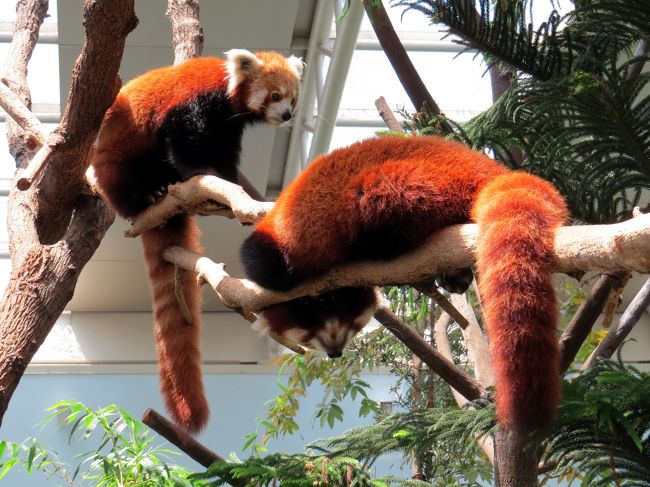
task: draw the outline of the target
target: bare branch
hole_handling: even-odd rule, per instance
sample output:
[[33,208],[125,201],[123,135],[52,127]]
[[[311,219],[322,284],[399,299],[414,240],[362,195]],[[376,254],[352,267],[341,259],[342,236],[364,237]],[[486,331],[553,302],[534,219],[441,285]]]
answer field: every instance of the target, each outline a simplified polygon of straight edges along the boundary
[[374,102],[380,116],[389,129],[390,130],[395,132],[399,132],[403,131],[403,128],[388,105],[386,100],[382,95]]
[[[12,39],[7,54],[5,68],[1,81],[9,87],[12,92],[16,94],[26,108],[31,109],[31,97],[27,82],[27,67],[38,39],[39,31],[48,9],[48,0],[32,0],[17,3],[16,14]],[[32,156],[38,146],[29,143],[30,135],[25,133],[21,127],[12,120],[8,120],[6,126],[10,152],[16,160],[16,167],[24,167]]]
[[[188,455],[194,460],[204,467],[207,468],[215,462],[225,462],[224,458],[206,447],[179,427],[154,410],[148,408],[143,415],[142,422],[151,428]],[[245,478],[224,478],[224,480],[234,487],[244,487],[249,484]]]
[[420,285],[415,287],[429,297],[439,306],[464,330],[468,325],[468,321],[444,295],[438,291],[436,285],[427,283],[426,285]]
[[35,149],[43,145],[45,141],[44,131],[42,125],[38,119],[15,93],[10,89],[4,83],[0,82],[0,105],[15,122],[18,123],[25,133],[27,138],[26,142],[30,149]]
[[[164,256],[167,260],[189,270],[195,271],[215,289],[225,305],[239,312],[250,321],[254,320],[254,312],[268,305],[307,295],[316,295],[331,289],[345,286],[417,284],[430,281],[432,275],[470,267],[473,263],[476,240],[476,225],[468,224],[448,227],[429,237],[419,248],[394,260],[360,262],[342,265],[331,270],[322,276],[295,288],[286,294],[275,293],[264,289],[249,281],[232,278],[218,265],[206,258],[177,247],[169,248]],[[643,272],[650,272],[650,213],[619,224],[591,226],[563,227],[559,229],[556,241],[556,270],[562,272],[581,270],[619,271],[623,268]]]
[[616,328],[611,329],[605,339],[601,342],[582,366],[580,370],[585,370],[593,365],[593,364],[598,357],[610,357],[623,342],[635,326],[650,303],[650,279],[648,279],[629,305],[621,317]]
[[609,328],[614,319],[614,316],[619,306],[622,302],[622,292],[632,277],[632,272],[621,273],[618,280],[610,290],[603,312],[602,327]]
[[593,325],[601,313],[608,299],[611,289],[615,287],[628,272],[626,272],[609,275],[602,275],[593,286],[589,294],[585,300],[580,306],[563,332],[559,342],[561,357],[560,368],[561,372],[566,371],[574,360],[577,353],[586,338],[592,329]]
[[[433,330],[436,347],[448,360],[453,361],[453,356],[448,336],[447,329],[452,320],[448,313],[443,313],[434,325]],[[487,435],[477,439],[477,443],[487,457],[491,464],[494,464],[494,443],[491,437]],[[452,388],[452,393],[457,404],[462,407],[470,402],[460,394],[456,390]],[[485,384],[478,381],[484,388]]]
[[52,154],[53,149],[56,145],[56,141],[59,137],[57,135],[53,135],[48,138],[47,143],[41,147],[24,169],[19,169],[17,173],[16,185],[19,190],[24,191],[30,188],[32,184],[41,173]]
[[[66,194],[49,199],[44,188],[51,188],[49,178],[64,177],[66,166],[86,166],[85,156],[94,138],[91,127],[84,125],[86,111],[97,116],[97,127],[103,113],[101,92],[114,93],[113,86],[121,53],[119,40],[106,32],[120,31],[122,46],[127,32],[135,19],[132,0],[105,0],[101,2],[86,0],[85,21],[87,28],[87,40],[83,49],[97,56],[79,65],[73,75],[73,86],[84,85],[70,99],[82,99],[75,108],[84,112],[76,118],[70,106],[72,120],[50,136],[39,157],[48,163],[45,169],[48,177],[39,178],[39,186],[21,192],[15,187],[10,194],[8,208],[12,273],[0,307],[0,418],[4,415],[12,395],[30,360],[71,298],[80,272],[93,254],[115,216],[102,200],[91,194],[80,179],[59,190]],[[41,21],[47,10],[47,2],[42,0],[27,0],[19,3],[15,34],[10,51],[17,55],[8,59],[7,67],[27,107],[29,95],[25,84],[27,64]],[[22,168],[31,154],[11,132],[9,136],[17,160]],[[116,55],[117,59],[108,90],[101,88],[102,76],[110,75],[110,67],[101,61]],[[66,223],[56,229],[56,238],[46,239],[55,235],[38,233],[38,221],[46,227],[55,221]],[[67,205],[57,204],[63,196]]]
[[[441,110],[430,94],[414,66],[394,29],[386,11],[382,3],[363,0],[363,4],[374,31],[380,44],[413,105],[417,111],[421,111],[425,105],[434,115],[442,115]],[[443,120],[441,126],[444,132],[451,133],[452,129],[448,122]]]
[[182,314],[186,322],[190,325],[194,323],[194,319],[186,301],[185,296],[183,290],[183,286],[185,278],[185,270],[180,267],[176,265],[175,268],[174,276],[175,294]]
[[451,299],[452,303],[456,308],[465,318],[468,324],[462,332],[469,359],[472,364],[474,372],[474,376],[481,386],[485,388],[495,385],[495,381],[490,354],[486,338],[480,327],[473,309],[466,296],[459,294],[452,294]]
[[[186,212],[191,213],[232,215],[242,223],[254,223],[262,217],[273,207],[273,203],[255,201],[239,186],[214,176],[197,176],[187,181],[173,185],[168,188],[168,193],[164,199],[148,208],[137,217],[133,222],[132,228],[126,232],[126,236],[135,237],[144,231],[158,226],[177,213]],[[218,203],[227,207],[224,212],[223,206],[214,206]],[[227,209],[234,208],[233,212]]]
[[134,29],[138,21],[133,8],[133,0],[84,0],[84,24],[86,32],[86,40],[74,67],[70,93],[60,124],[54,133],[58,138],[37,185],[39,202],[37,226],[42,243],[55,242],[66,227],[75,197],[83,183],[83,178],[89,163],[89,155],[105,111],[112,104],[121,84],[118,74],[126,36]]
[[[53,245],[41,245],[33,241],[31,246],[22,242],[20,263],[13,266],[9,282],[0,305],[0,420],[4,414],[14,391],[29,362],[72,297],[80,273],[93,254],[114,219],[114,215],[100,198],[88,195],[77,196],[73,217],[63,239]],[[27,203],[22,199],[27,193],[14,190],[12,204]]]
[[413,329],[403,324],[399,318],[389,309],[382,307],[375,314],[375,318],[409,348],[413,353],[417,355],[428,365],[431,370],[439,375],[452,387],[462,394],[466,399],[473,400],[482,397],[485,393],[482,387],[458,367],[429,344]]
[[174,47],[174,63],[178,64],[188,59],[199,56],[202,54],[204,36],[199,17],[199,0],[169,0],[166,15],[169,19],[172,27],[172,43]]

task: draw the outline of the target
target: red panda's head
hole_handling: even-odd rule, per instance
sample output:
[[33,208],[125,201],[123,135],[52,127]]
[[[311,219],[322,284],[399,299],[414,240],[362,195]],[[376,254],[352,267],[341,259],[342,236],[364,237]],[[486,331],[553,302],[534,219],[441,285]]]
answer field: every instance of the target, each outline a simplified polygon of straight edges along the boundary
[[232,49],[226,53],[227,59],[227,69],[229,77],[228,95],[247,110],[251,111],[261,116],[268,123],[279,125],[288,123],[292,120],[298,99],[300,87],[300,77],[302,73],[303,65],[302,61],[294,56],[286,57],[274,51],[253,53],[243,49]]
[[340,357],[345,347],[351,340],[369,321],[379,305],[378,289],[373,287],[346,287],[333,290],[317,296],[307,296],[274,305],[264,309],[260,317],[253,327],[260,332],[279,335],[288,341],[301,345],[307,348],[322,351],[332,358]]

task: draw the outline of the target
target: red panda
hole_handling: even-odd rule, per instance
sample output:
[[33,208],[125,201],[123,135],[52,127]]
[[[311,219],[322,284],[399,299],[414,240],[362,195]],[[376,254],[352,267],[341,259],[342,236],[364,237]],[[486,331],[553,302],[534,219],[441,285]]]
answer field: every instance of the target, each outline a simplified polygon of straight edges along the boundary
[[[248,125],[259,122],[281,125],[290,122],[298,97],[302,62],[293,56],[287,58],[275,52],[252,53],[246,50],[234,49],[226,53],[226,60],[215,58],[193,58],[181,64],[152,70],[129,82],[120,91],[114,103],[106,113],[99,131],[92,164],[99,187],[117,213],[126,218],[134,217],[164,195],[169,185],[199,175],[215,175],[236,182],[243,130]],[[156,343],[162,394],[167,408],[177,423],[194,432],[201,430],[208,421],[209,410],[203,387],[199,347],[200,291],[192,275],[186,276],[184,287],[185,297],[192,316],[192,324],[185,320],[175,297],[173,266],[162,259],[162,251],[172,244],[200,253],[200,234],[194,219],[186,215],[176,215],[163,226],[141,234],[153,298]]]
[[[405,137],[387,136],[363,141],[319,157],[280,195],[274,208],[259,223],[242,245],[241,255],[247,276],[263,287],[282,292],[345,262],[392,259],[412,250],[434,232],[449,225],[476,221],[480,229],[477,256],[478,279],[497,380],[497,416],[502,426],[525,425],[531,427],[551,424],[559,394],[559,355],[555,331],[557,309],[551,277],[554,235],[568,217],[564,200],[551,184],[530,174],[512,171],[481,153],[455,142],[434,137]],[[264,308],[259,326],[303,345],[338,356],[351,337],[363,327],[379,304],[373,286],[341,288],[314,297],[310,296]]]

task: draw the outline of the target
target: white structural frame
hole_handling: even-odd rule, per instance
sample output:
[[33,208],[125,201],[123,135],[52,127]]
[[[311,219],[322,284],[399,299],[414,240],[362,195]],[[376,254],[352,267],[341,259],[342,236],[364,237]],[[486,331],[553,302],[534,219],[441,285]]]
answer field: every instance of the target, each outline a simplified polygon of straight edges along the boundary
[[[343,7],[347,0],[317,0],[316,7],[306,58],[306,67],[303,79],[301,95],[289,144],[283,181],[285,186],[295,178],[309,163],[313,158],[328,150],[334,129],[343,91],[364,13],[363,5],[360,0],[350,0],[347,12],[342,16]],[[331,37],[331,27],[334,20],[336,27],[336,37]],[[329,57],[326,74],[325,64]]]

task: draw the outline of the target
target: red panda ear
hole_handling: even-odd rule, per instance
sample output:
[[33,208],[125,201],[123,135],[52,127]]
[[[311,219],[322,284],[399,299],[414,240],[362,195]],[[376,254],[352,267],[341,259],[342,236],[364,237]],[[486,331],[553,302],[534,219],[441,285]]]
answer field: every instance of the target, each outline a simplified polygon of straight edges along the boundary
[[288,57],[287,60],[288,64],[295,70],[298,77],[302,77],[301,76],[303,72],[303,68],[304,64],[301,58],[292,55],[292,56]]
[[225,53],[227,61],[227,70],[229,77],[228,93],[231,94],[238,85],[247,77],[259,70],[260,66],[264,63],[253,53],[244,49],[231,49]]

